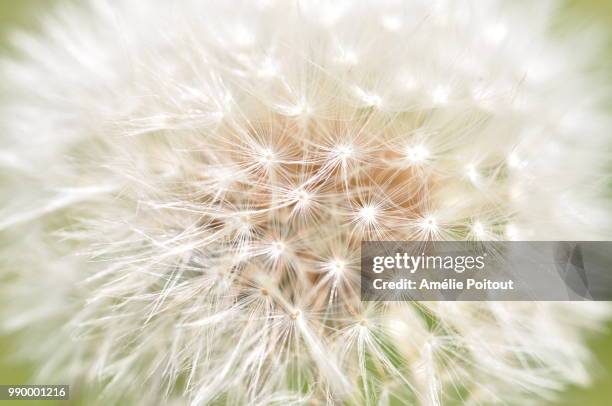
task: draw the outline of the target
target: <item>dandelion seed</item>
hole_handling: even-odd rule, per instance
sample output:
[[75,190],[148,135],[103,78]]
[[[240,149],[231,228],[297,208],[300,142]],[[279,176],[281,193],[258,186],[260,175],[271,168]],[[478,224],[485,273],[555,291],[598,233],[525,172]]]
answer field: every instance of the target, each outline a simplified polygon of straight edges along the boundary
[[484,237],[485,233],[485,231],[484,227],[481,222],[477,221],[472,226],[472,230],[475,236],[479,238],[480,238]]
[[339,62],[344,65],[348,65],[350,66],[357,65],[359,61],[358,55],[355,51],[348,49],[342,49],[339,51],[339,55],[337,58],[338,62]]
[[434,103],[438,105],[443,105],[449,102],[450,89],[448,87],[444,86],[438,86],[433,90],[432,95],[432,99]]
[[328,272],[335,276],[337,275],[341,275],[344,271],[346,266],[346,262],[342,260],[338,259],[334,259],[324,265],[324,269]]
[[358,215],[359,220],[367,224],[373,224],[376,222],[377,216],[377,207],[368,205],[363,207],[359,210]]
[[507,224],[505,228],[505,234],[509,240],[517,240],[519,235],[519,231],[518,231],[517,227],[511,224]]
[[257,75],[261,77],[273,77],[277,75],[279,71],[279,68],[277,63],[271,58],[266,58],[257,72]]
[[260,153],[259,161],[262,165],[266,166],[270,166],[274,162],[275,156],[274,151],[270,148],[264,148]]
[[419,164],[423,163],[428,159],[430,154],[428,149],[420,144],[416,146],[410,146],[406,148],[406,159],[412,164]]
[[435,217],[431,216],[427,216],[420,220],[419,225],[420,229],[428,234],[433,234],[437,232],[438,231],[438,227],[437,222]]
[[354,156],[354,151],[355,153],[353,146],[349,144],[345,145],[340,145],[334,148],[334,156],[338,159],[344,164],[350,159]]
[[384,16],[381,21],[382,24],[385,29],[389,31],[397,31],[401,28],[402,24],[402,20],[398,17],[397,16],[387,15],[389,16]]
[[373,107],[380,107],[382,104],[382,98],[378,95],[367,91],[357,86],[353,86],[353,90],[359,99],[360,99],[364,102],[366,106]]
[[312,197],[312,195],[306,191],[302,189],[297,189],[299,190],[294,191],[294,197],[298,206],[301,208],[304,208],[310,205]]
[[507,34],[507,29],[504,24],[498,23],[485,28],[485,36],[487,40],[493,44],[497,44],[501,42],[505,38]]
[[246,27],[242,25],[236,25],[232,34],[235,44],[242,47],[246,47],[250,46],[254,44],[255,40],[253,33]]
[[480,175],[477,170],[475,165],[470,163],[467,167],[466,172],[467,176],[472,183],[474,184],[478,184],[480,180]]
[[284,252],[286,248],[286,246],[284,242],[280,241],[276,241],[272,243],[270,247],[269,252],[270,257],[274,259],[278,259]]

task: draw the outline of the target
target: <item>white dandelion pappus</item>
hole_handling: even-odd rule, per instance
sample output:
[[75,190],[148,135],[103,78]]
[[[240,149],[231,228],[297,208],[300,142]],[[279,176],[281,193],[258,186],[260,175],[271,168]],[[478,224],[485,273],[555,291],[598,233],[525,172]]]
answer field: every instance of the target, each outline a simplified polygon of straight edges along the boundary
[[606,198],[596,187],[605,176],[608,121],[584,69],[591,60],[589,49],[551,38],[552,4],[398,1],[269,1],[93,2],[78,6],[61,5],[43,25],[41,34],[20,34],[14,40],[23,56],[0,60],[8,97],[2,104],[2,208],[0,226],[3,249],[3,328],[20,335],[24,358],[41,362],[40,379],[61,379],[76,385],[102,385],[104,401],[143,404],[379,404],[512,403],[549,399],[567,384],[589,382],[584,336],[608,316],[608,307],[594,303],[361,303],[359,295],[359,243],[365,239],[416,240],[605,240],[612,236]]

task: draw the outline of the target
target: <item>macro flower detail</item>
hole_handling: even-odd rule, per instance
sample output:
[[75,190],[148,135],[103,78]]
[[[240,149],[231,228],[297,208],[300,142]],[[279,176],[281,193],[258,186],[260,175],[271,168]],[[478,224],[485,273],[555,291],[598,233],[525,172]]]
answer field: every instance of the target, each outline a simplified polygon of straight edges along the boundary
[[14,35],[20,56],[0,59],[7,99],[0,104],[0,193],[5,198],[0,213],[3,329],[20,337],[23,358],[42,363],[39,379],[66,381],[86,392],[100,386],[105,404],[423,404],[522,404],[527,400],[548,400],[569,384],[587,384],[589,355],[583,338],[609,316],[609,307],[600,303],[514,302],[360,302],[359,246],[362,240],[606,240],[612,236],[607,197],[598,187],[607,174],[608,119],[601,107],[596,84],[583,73],[592,61],[591,48],[552,36],[553,5],[457,1],[189,1],[91,2],[81,5],[62,4],[37,33]]

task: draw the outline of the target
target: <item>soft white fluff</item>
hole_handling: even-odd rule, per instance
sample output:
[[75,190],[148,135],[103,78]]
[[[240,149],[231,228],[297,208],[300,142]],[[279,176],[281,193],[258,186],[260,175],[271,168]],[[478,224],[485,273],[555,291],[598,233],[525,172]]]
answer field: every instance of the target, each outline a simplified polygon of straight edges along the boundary
[[550,396],[568,383],[588,383],[583,333],[599,326],[608,308],[594,303],[403,303],[367,305],[359,300],[359,242],[363,239],[424,240],[570,240],[610,238],[610,215],[604,193],[608,119],[598,108],[602,88],[585,73],[592,48],[577,40],[556,40],[549,30],[555,7],[544,2],[384,1],[92,1],[88,7],[61,6],[39,33],[14,37],[22,57],[1,60],[5,100],[1,111],[0,160],[3,204],[0,219],[2,250],[4,328],[21,333],[23,355],[44,365],[39,379],[89,385],[102,383],[110,400],[120,397],[126,402],[193,404],[374,404],[509,403],[523,404]]

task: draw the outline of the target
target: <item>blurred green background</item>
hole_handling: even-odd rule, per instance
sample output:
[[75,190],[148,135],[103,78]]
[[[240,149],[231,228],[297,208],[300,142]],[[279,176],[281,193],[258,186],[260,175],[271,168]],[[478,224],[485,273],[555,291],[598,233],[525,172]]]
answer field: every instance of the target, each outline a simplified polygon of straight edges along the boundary
[[[593,384],[587,388],[571,387],[551,406],[567,406],[571,405],[602,406],[612,405],[612,323],[609,323],[606,333],[592,338],[590,345],[595,355],[595,359],[592,367],[594,379]],[[58,2],[76,0],[0,0],[0,52],[13,52],[7,45],[7,37],[12,30],[22,28],[29,29],[36,29],[38,18],[46,13]],[[577,22],[584,25],[598,25],[607,30],[606,35],[608,39],[601,61],[601,67],[612,68],[612,0],[572,0],[565,2],[564,15],[568,21]],[[5,338],[0,337],[0,384],[23,384],[28,382],[28,378],[35,370],[35,366],[29,365],[16,365],[8,360],[12,343]],[[33,406],[40,406],[78,405],[76,401],[0,401],[0,405]]]

